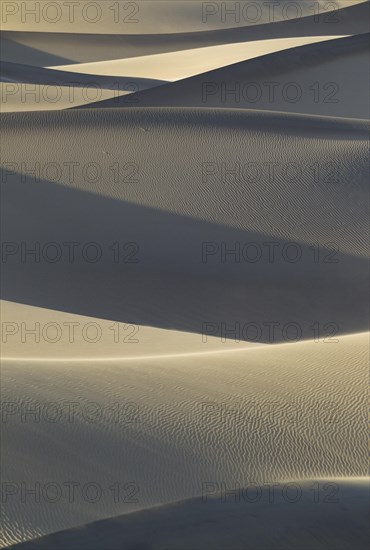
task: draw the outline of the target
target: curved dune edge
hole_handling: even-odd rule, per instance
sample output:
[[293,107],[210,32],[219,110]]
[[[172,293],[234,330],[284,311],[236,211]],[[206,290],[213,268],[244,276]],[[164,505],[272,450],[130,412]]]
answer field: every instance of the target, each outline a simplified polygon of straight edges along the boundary
[[[262,109],[361,118],[369,118],[369,108],[367,100],[369,84],[365,77],[368,58],[364,35],[353,37],[337,37],[338,42],[333,52],[333,41],[321,36],[313,42],[300,44],[295,41],[288,40],[292,47],[277,51],[280,40],[269,40],[270,46],[259,47],[253,53],[243,54],[241,63],[234,57],[239,50],[239,44],[210,48],[230,51],[231,57],[226,56],[218,69],[209,71],[209,65],[221,63],[216,51],[209,55],[196,57],[197,62],[191,60],[196,50],[149,56],[156,59],[158,63],[141,58],[92,64],[83,65],[86,72],[78,73],[79,64],[45,69],[5,62],[1,65],[3,74],[0,84],[1,112],[57,110],[79,107],[88,108],[155,106],[183,106]],[[266,79],[271,82],[272,76],[278,89],[271,100],[271,93],[266,86]],[[197,63],[203,63],[204,58],[206,65],[202,65],[203,74],[186,78],[186,70],[197,75],[201,65],[196,68]],[[293,92],[291,87],[284,93],[284,89],[294,82],[293,94],[300,94],[299,100],[292,102],[289,95]],[[302,71],[303,57],[312,56],[311,66]],[[344,78],[343,60],[347,58],[348,72],[353,77]],[[245,89],[252,83],[252,101],[244,95]],[[186,79],[174,84],[167,84],[174,79],[174,71],[178,71],[177,78]],[[236,92],[223,97],[225,84]],[[102,66],[106,74],[91,74],[95,69]],[[121,68],[114,77],[115,69],[107,68],[110,63]],[[170,56],[172,61],[160,62],[162,55]],[[190,60],[190,69],[184,60],[177,60],[177,55]],[[313,89],[313,82],[319,82],[319,89]],[[130,76],[120,76],[120,72],[125,73],[124,66]],[[351,57],[345,47],[355,51]],[[319,54],[328,57],[326,64]],[[165,66],[168,72],[158,74]],[[147,78],[148,70],[153,78]],[[233,65],[224,66],[227,61]],[[330,86],[327,82],[335,83]]]
[[[2,297],[9,301],[103,319],[200,335],[203,323],[208,321],[227,324],[278,321],[281,325],[294,321],[312,336],[312,325],[334,323],[338,334],[358,333],[368,329],[367,275],[368,123],[355,120],[233,110],[155,108],[151,109],[78,110],[48,113],[3,114],[2,119],[3,139],[2,152],[3,163],[11,162],[14,170],[3,187],[3,241],[21,243],[78,242],[76,263],[69,263],[67,250],[63,248],[60,263],[22,261],[20,249],[3,263]],[[68,170],[61,168],[59,182],[22,178],[22,163],[32,167],[37,161],[43,166],[58,160],[55,150],[62,151],[65,158],[81,167],[91,162],[99,163],[102,177],[91,184],[79,168],[71,180]],[[224,180],[221,173],[222,163],[233,166],[253,161],[262,164],[267,162],[299,163],[303,174],[293,182],[285,180],[281,170],[276,178],[262,177],[253,181],[237,176]],[[220,253],[202,260],[203,242],[218,243],[257,243],[264,252],[260,262],[222,262]],[[139,244],[136,264],[115,263],[110,247],[114,242]],[[338,183],[315,178],[312,165],[330,160],[340,167]],[[118,161],[122,163],[137,163],[137,178],[119,185],[111,168]],[[93,241],[100,243],[102,255],[94,270],[81,256],[82,244]],[[301,260],[294,263],[284,261],[282,251],[289,242],[298,243]],[[311,247],[317,245],[324,258],[334,249],[335,263],[315,261]],[[275,263],[270,263],[263,244],[277,240],[278,252]],[[203,173],[205,160],[210,163],[211,173]],[[49,139],[45,128],[53,128],[53,140]],[[265,190],[261,201],[261,184]]]
[[369,33],[292,48],[277,52],[225,67],[186,79],[134,94],[129,98],[124,98],[89,104],[89,108],[131,107],[135,106],[150,107],[169,106],[247,109],[287,112],[325,116],[370,119],[369,94],[369,81],[366,77],[369,60]]
[[165,81],[174,81],[186,78],[204,72],[278,51],[304,45],[342,38],[347,35],[334,36],[286,38],[231,44],[214,46],[161,54],[157,54],[118,60],[108,60],[101,62],[67,65],[47,68],[83,74],[113,76],[133,78],[148,78]]
[[[2,336],[1,356],[3,361],[25,361],[35,363],[51,362],[57,364],[73,361],[89,364],[104,361],[120,362],[124,361],[161,359],[212,354],[246,350],[263,344],[230,341],[224,342],[219,338],[210,335],[203,339],[201,334],[188,333],[135,325],[47,309],[1,300]],[[40,328],[40,342],[35,344],[35,338],[27,331],[38,324]],[[72,332],[69,328],[73,323],[75,327]],[[94,342],[98,333],[102,336]]]
[[72,108],[110,99],[115,99],[123,95],[129,95],[156,86],[164,85],[166,82],[146,78],[114,77],[83,74],[8,62],[1,62],[0,91],[0,109],[2,113],[13,112],[60,110]]
[[[1,72],[0,77],[0,82],[9,83],[29,83],[57,85],[69,85],[79,87],[90,84],[100,85],[103,89],[117,89],[117,85],[120,84],[122,90],[133,92],[127,89],[130,84],[132,89],[132,82],[129,77],[121,77],[85,74],[81,74],[78,72],[70,72],[57,69],[50,69],[36,66],[0,61]],[[143,78],[139,78],[134,81],[138,84],[137,88],[142,87],[143,88],[167,83],[167,81]]]
[[127,94],[124,92],[117,92],[99,87],[98,89],[83,88],[83,87],[35,84],[32,85],[33,94],[33,99],[26,98],[25,93],[27,83],[18,82],[14,85],[8,83],[0,82],[0,95],[7,100],[0,103],[0,109],[2,113],[10,113],[14,112],[18,113],[25,112],[52,111],[70,109],[76,107],[88,106],[97,99],[101,101],[117,98]]
[[[172,108],[153,107],[129,109],[91,109],[38,113],[5,113],[2,117],[2,126],[5,137],[2,158],[4,168],[9,170],[7,181],[13,185],[4,185],[4,199],[17,200],[13,190],[16,184],[25,191],[16,204],[21,207],[26,194],[32,199],[31,190],[40,187],[27,185],[28,180],[22,169],[37,161],[43,166],[53,159],[54,145],[46,139],[43,148],[27,136],[43,136],[44,129],[50,125],[57,129],[55,141],[65,152],[69,162],[75,161],[83,165],[96,160],[105,178],[92,183],[78,171],[70,182],[67,170],[62,170],[57,181],[45,182],[54,190],[76,190],[88,193],[86,200],[95,196],[116,200],[126,204],[149,208],[156,211],[166,211],[179,217],[185,216],[219,224],[225,229],[232,227],[309,244],[321,243],[337,241],[331,223],[338,229],[348,213],[349,199],[357,214],[346,234],[341,231],[341,250],[351,255],[367,256],[367,247],[364,238],[368,171],[366,149],[369,121],[361,120],[252,110]],[[265,211],[260,204],[260,182],[234,177],[228,178],[228,184],[233,193],[228,192],[221,177],[221,162],[244,165],[247,161],[266,162],[266,156],[260,145],[266,142],[271,149],[269,160],[289,163],[299,162],[302,167],[321,161],[340,162],[340,186],[335,185],[336,193],[332,194],[330,181],[316,181],[313,173],[308,172],[306,178],[297,178],[287,187],[277,178],[265,178],[264,183],[269,205],[278,208],[275,224],[258,215]],[[135,181],[118,186],[110,166],[116,161],[137,163],[141,186]],[[303,225],[301,216],[299,225],[294,214],[298,204],[291,206],[294,220],[287,219],[285,198],[291,197],[293,185],[296,200],[307,216],[315,216],[315,224]],[[203,163],[216,163],[216,172],[203,181]],[[327,193],[335,203],[335,212],[332,205],[328,221]],[[124,157],[122,161],[122,125],[126,133]],[[148,235],[147,229],[136,222],[135,231]],[[160,197],[152,185],[154,175],[162,192]],[[34,234],[41,237],[41,227],[34,226]],[[163,193],[176,183],[175,193]],[[209,201],[209,189],[218,200]],[[158,140],[166,146],[159,154]],[[91,215],[87,209],[85,223],[89,223]],[[23,232],[31,227],[23,220]],[[246,139],[250,142],[249,152],[244,147]],[[245,211],[253,214],[253,218],[246,218]],[[104,222],[108,229],[110,222],[108,217]],[[352,155],[356,151],[356,168]],[[241,191],[247,194],[242,202]],[[186,167],[191,159],[192,169]],[[9,217],[9,226],[14,225]]]
[[[161,106],[253,109],[317,115],[366,119],[370,117],[368,98],[369,84],[366,74],[369,58],[368,48],[369,44],[368,35],[358,35],[332,40],[289,48],[227,66],[175,82],[138,77],[108,76],[62,71],[57,68],[48,69],[4,62],[2,66],[2,80],[0,84],[1,112],[58,110],[74,108],[153,107]],[[266,80],[275,82],[273,95],[266,84]],[[34,93],[30,93],[29,83],[33,84]],[[291,95],[299,97],[296,101],[291,101]],[[226,90],[236,90],[232,93],[226,94]]]
[[[300,345],[273,346],[251,350],[246,354],[229,353],[226,364],[224,354],[195,357],[165,358],[116,364],[100,361],[91,366],[71,361],[59,369],[52,363],[2,362],[2,402],[6,407],[6,418],[2,425],[2,481],[30,489],[37,482],[42,488],[51,482],[62,489],[62,497],[52,505],[43,497],[37,504],[32,497],[22,501],[19,493],[6,499],[3,512],[4,524],[3,546],[106,518],[158,505],[199,496],[205,482],[245,487],[253,482],[258,483],[341,477],[359,477],[367,475],[367,418],[368,334],[345,336],[335,344],[305,342]],[[64,483],[73,481],[80,487],[93,482],[102,488],[102,497],[94,503],[86,502],[78,492],[72,503],[66,496]],[[134,483],[139,492],[136,502],[114,502],[110,488],[116,483]],[[298,509],[290,507],[289,529]],[[67,403],[74,403],[72,416],[67,413]],[[29,407],[40,414],[39,421],[29,411]]]
[[[220,22],[219,14],[202,24],[200,10],[206,3],[218,11],[218,1],[178,0],[99,1],[105,18],[92,26],[78,16],[70,26],[64,17],[56,24],[16,24],[26,2],[7,2],[19,12],[0,34],[1,48],[6,50],[0,80],[2,134],[1,185],[2,282],[1,289],[1,519],[0,547],[26,550],[346,550],[369,549],[368,393],[369,330],[368,199],[369,82],[365,78],[369,62],[368,3],[364,0],[299,0],[305,16],[296,21]],[[259,86],[275,79],[279,90],[289,81],[316,98],[312,106],[305,96],[287,106],[277,100],[242,106],[220,100],[217,87],[247,84],[250,79]],[[112,25],[113,4],[139,10],[135,25]],[[340,10],[309,17],[314,5],[322,10],[339,5]],[[54,102],[48,96],[53,78],[61,96]],[[202,85],[209,83],[213,92],[205,103]],[[97,97],[86,92],[95,81]]]
[[[138,326],[47,309],[0,300],[0,306],[2,322],[2,335],[1,360],[7,362],[25,362],[40,365],[51,363],[56,366],[72,363],[90,365],[95,363],[100,366],[102,361],[120,364],[124,362],[162,360],[181,358],[196,358],[200,360],[204,357],[223,354],[238,353],[267,349],[271,346],[277,347],[293,345],[305,345],[314,341],[318,344],[323,343],[329,338],[322,334],[317,337],[312,332],[312,339],[294,342],[262,343],[237,341],[231,337],[226,340],[213,336],[205,331],[203,335],[143,326]],[[352,335],[342,334],[332,340],[339,341]],[[37,343],[33,330],[39,325]],[[365,331],[356,336],[366,335]],[[75,329],[69,330],[73,323]],[[100,333],[99,340],[94,341]]]
[[[213,2],[208,3],[210,8],[207,18],[203,17],[203,2],[178,0],[174,4],[159,0],[154,0],[128,3],[119,13],[108,4],[101,0],[96,2],[98,9],[90,10],[84,17],[83,6],[89,2],[81,2],[81,8],[76,10],[72,18],[68,9],[61,9],[57,15],[55,8],[51,13],[47,13],[36,22],[34,18],[24,18],[25,8],[16,10],[11,6],[4,12],[3,29],[13,31],[43,32],[49,31],[52,23],[55,32],[76,33],[91,33],[102,34],[106,33],[117,34],[142,34],[181,33],[185,31],[203,31],[213,29],[231,28],[248,25],[262,24],[272,21],[269,9],[260,1],[261,8],[259,13],[241,15],[238,20],[236,16],[223,21],[221,14]],[[281,1],[274,14],[273,21],[277,22],[281,20],[312,15],[312,2],[305,0],[300,0],[300,9],[284,15],[284,8],[289,2]],[[318,5],[323,12],[328,14],[363,2],[366,0],[339,0],[332,5],[324,0],[319,0]],[[225,2],[227,7],[235,8],[235,2]]]
[[264,486],[252,485],[248,488],[237,487],[234,493],[226,496],[226,491],[216,494],[217,484],[208,483],[202,498],[178,502],[96,522],[13,546],[14,550],[30,550],[34,549],[63,550],[67,547],[94,550],[105,550],[109,544],[110,550],[127,550],[138,547],[150,550],[196,548],[200,550],[236,549],[251,550],[267,549],[274,550],[284,545],[284,550],[298,550],[304,548],[330,549],[342,550],[347,549],[366,550],[370,530],[366,520],[369,509],[368,493],[369,489],[369,478],[328,478],[279,484],[272,488],[267,482]]
[[63,65],[74,62],[83,63],[164,53],[215,45],[257,40],[267,40],[275,38],[314,36],[329,34],[336,35],[348,34],[353,35],[368,32],[369,4],[365,2],[341,9],[337,23],[327,24],[328,15],[322,12],[318,18],[312,16],[304,17],[293,24],[288,21],[282,21],[253,26],[230,29],[209,30],[201,32],[184,32],[176,34],[156,35],[122,35],[102,34],[96,35],[75,33],[3,31],[0,35],[2,50],[2,57],[7,61],[21,63],[26,59],[29,64],[41,66]]

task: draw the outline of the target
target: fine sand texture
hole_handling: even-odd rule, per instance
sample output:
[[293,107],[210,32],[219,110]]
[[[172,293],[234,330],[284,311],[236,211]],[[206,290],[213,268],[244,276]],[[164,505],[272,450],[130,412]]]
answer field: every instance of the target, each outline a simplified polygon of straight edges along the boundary
[[201,548],[205,550],[221,550],[225,548],[232,550],[263,550],[267,548],[275,550],[304,550],[308,549],[325,550],[332,547],[337,550],[368,549],[369,530],[367,516],[369,511],[368,482],[365,478],[335,479],[321,479],[299,484],[292,482],[275,486],[272,493],[272,485],[266,484],[262,488],[256,484],[243,488],[238,488],[223,498],[223,493],[214,495],[215,484],[208,485],[209,492],[201,499],[193,499],[101,521],[11,547],[15,549],[34,550],[38,549],[63,550],[68,546],[88,550],[105,550],[108,544],[111,550],[142,548],[150,550]]
[[[2,127],[7,138],[3,145],[2,226],[3,240],[9,243],[3,262],[2,298],[15,302],[140,325],[201,333],[205,322],[244,323],[270,321],[299,323],[305,337],[314,323],[333,323],[340,334],[367,330],[367,225],[368,177],[367,150],[368,122],[256,111],[173,109],[153,109],[74,110],[46,113],[3,114]],[[89,262],[82,251],[89,242],[96,243],[88,252]],[[75,242],[75,256],[71,257],[67,243]],[[25,254],[38,243],[38,253]]]
[[[313,342],[275,345],[234,353],[172,358],[162,357],[115,363],[67,360],[62,364],[46,362],[2,361],[2,402],[7,404],[2,429],[2,482],[8,484],[3,514],[4,528],[2,546],[102,519],[164,503],[203,495],[205,483],[213,483],[212,487],[245,487],[254,482],[259,484],[336,477],[359,477],[367,475],[366,396],[368,333],[339,338],[337,343]],[[310,528],[314,539],[324,529],[319,548],[333,548],[324,544],[328,527],[324,520]],[[299,507],[292,505],[293,516],[284,519],[291,549],[296,527],[290,530],[296,514],[300,515]],[[341,507],[328,507],[340,523]],[[121,499],[115,498],[114,487],[117,482],[122,489]],[[157,547],[163,548],[169,533],[165,532]],[[76,483],[71,497],[67,492],[69,483]],[[39,496],[26,493],[37,485]],[[307,510],[306,526],[315,510]],[[101,496],[97,499],[96,488],[101,489]],[[209,538],[215,532],[211,524]],[[358,540],[365,540],[363,530]],[[362,514],[356,521],[364,522]]]
[[[1,518],[0,548],[67,550],[366,550],[369,542],[368,412],[369,316],[369,2],[359,1],[203,2],[196,0],[117,2],[3,2],[0,58],[1,192]],[[39,14],[24,14],[32,6]]]
[[[4,238],[10,247],[3,268],[3,298],[39,307],[27,311],[5,303],[5,323],[21,342],[18,354],[14,353],[14,336],[9,337],[2,373],[3,400],[7,405],[3,434],[6,481],[18,493],[6,497],[4,545],[155,505],[202,495],[202,482],[241,483],[340,477],[366,476],[365,395],[368,335],[367,328],[366,213],[367,186],[366,146],[367,122],[277,113],[160,109],[129,111],[117,109],[24,114],[19,122],[15,113],[2,116],[7,137],[2,192],[6,202],[3,216]],[[106,321],[145,326],[143,347],[137,336],[134,351],[104,352],[104,341],[94,351],[91,332],[62,348],[53,331],[67,323],[92,323],[92,317],[107,331]],[[285,171],[263,179],[264,194],[248,172],[227,174],[222,163],[266,162],[270,157],[261,152],[262,143],[279,162],[299,164],[303,175],[287,183]],[[279,254],[272,263],[266,255],[261,262],[222,261],[222,241],[235,248],[235,243],[276,243]],[[106,493],[93,504],[85,497],[58,496],[52,508],[44,494],[36,504],[24,494],[31,487],[65,489],[71,481],[82,487],[92,483]],[[138,263],[117,265],[107,251],[117,239],[136,245],[125,252],[138,254]],[[239,331],[242,350],[229,343],[222,353],[214,338],[236,340],[235,329],[226,335],[222,327],[244,327],[250,323],[264,330],[256,342],[255,333]],[[340,166],[341,182],[318,179],[307,167],[328,160]],[[98,161],[105,175],[103,187],[90,172],[57,172],[68,159],[79,166]],[[93,267],[79,256],[79,246],[90,241],[102,246],[102,259]],[[126,490],[142,490],[141,498],[116,503],[109,488],[122,479]],[[117,182],[109,169],[124,149],[129,164],[124,182]],[[55,263],[55,242],[77,244],[75,262],[63,256]],[[292,263],[279,253],[287,243],[298,243],[303,258]],[[42,340],[32,349],[33,336],[22,341],[22,318],[27,330],[41,324]],[[38,161],[50,179],[26,177],[27,168]],[[28,250],[39,242],[41,262],[22,252],[23,242]],[[311,248],[317,241],[325,256],[316,264]],[[41,137],[52,119],[54,142]],[[212,244],[206,263],[201,254],[203,241]],[[302,330],[300,343],[276,343],[295,339],[297,325]],[[274,340],[265,326],[277,322]],[[23,144],[22,122],[28,129],[27,147]],[[282,328],[294,322],[293,333]],[[329,544],[325,533],[319,544]],[[341,229],[350,212],[345,232]],[[74,346],[82,348],[73,357]]]

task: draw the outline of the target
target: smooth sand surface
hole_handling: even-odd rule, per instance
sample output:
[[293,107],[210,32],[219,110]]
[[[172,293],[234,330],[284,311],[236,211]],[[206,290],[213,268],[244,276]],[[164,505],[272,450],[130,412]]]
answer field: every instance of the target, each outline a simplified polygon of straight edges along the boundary
[[140,106],[174,106],[273,110],[330,116],[366,119],[370,119],[370,108],[368,98],[370,94],[369,80],[367,76],[369,60],[369,34],[365,34],[332,41],[292,48],[216,70],[156,89],[152,89],[135,95],[136,96],[104,101],[89,106],[101,108]]
[[3,100],[0,108],[2,113],[12,112],[47,111],[62,110],[90,104],[93,98],[98,99],[101,101],[118,97],[124,93],[105,89],[100,87],[83,87],[65,86],[49,84],[9,83],[0,82],[0,95]]
[[58,66],[60,70],[84,74],[114,76],[137,78],[149,78],[167,81],[179,80],[223,66],[228,65],[284,49],[288,49],[297,46],[324,41],[329,37],[320,35],[319,37],[310,37],[266,40],[215,46],[201,48],[161,54],[150,55],[119,60],[108,60],[101,62]]
[[[168,548],[182,550],[193,548],[205,550],[221,550],[225,548],[232,550],[282,550],[325,550],[330,547],[338,550],[353,549],[364,550],[368,548],[369,532],[367,517],[369,512],[368,478],[330,478],[301,483],[289,483],[276,486],[273,493],[271,486],[250,486],[244,489],[240,488],[223,500],[223,493],[171,504],[97,522],[12,547],[27,550],[35,549],[64,550],[67,545],[84,550],[105,550],[108,544],[111,550],[121,550],[139,548],[163,550]],[[215,489],[210,485],[210,492]]]
[[[237,342],[231,339],[224,341],[210,334],[205,338],[197,334],[175,331],[170,332],[162,329],[117,322],[47,309],[1,300],[0,305],[2,324],[2,356],[5,360],[16,361],[22,359],[34,362],[46,361],[64,363],[74,360],[86,363],[94,361],[126,361],[165,356],[177,357],[188,356],[197,358],[201,355],[238,351],[262,345],[254,342]],[[31,334],[31,329],[36,327],[37,337]]]
[[[36,7],[36,15],[27,14],[27,10],[35,10],[35,4],[30,0],[25,0],[20,6],[4,2],[2,26],[4,30],[15,31],[44,32],[50,31],[51,23],[56,32],[75,33],[73,32],[104,34],[131,34],[136,35],[192,32],[243,26],[250,26],[289,19],[291,20],[300,19],[313,14],[315,9],[309,0],[301,0],[297,8],[287,0],[280,0],[273,11],[261,0],[254,3],[256,7],[243,11],[243,5],[230,1],[225,1],[223,10],[214,2],[203,2],[199,0],[178,0],[171,2],[164,0],[140,0],[140,2],[122,2],[119,10],[104,0],[94,1],[95,7],[87,0],[80,1],[78,7],[73,9],[60,0],[47,8],[40,5]],[[364,0],[338,0],[334,3],[319,0],[315,6],[326,15],[336,13],[341,9],[357,4],[361,4]],[[230,15],[226,15],[226,10],[235,10]]]
[[[194,357],[148,359],[131,363],[108,363],[104,361],[82,364],[71,361],[61,365],[51,362],[31,363],[26,360],[2,362],[2,481],[19,485],[7,485],[8,493],[3,511],[4,525],[3,546],[101,519],[160,504],[202,495],[204,482],[225,483],[227,488],[257,483],[337,477],[367,476],[367,444],[366,423],[367,413],[368,333],[343,337],[335,344],[307,342],[272,346],[236,353]],[[130,483],[123,496],[135,495],[115,502],[112,485]],[[101,488],[101,495],[94,503],[94,488],[84,496],[83,487],[89,483]],[[74,498],[68,498],[67,485],[76,482]],[[38,483],[39,497],[26,492]],[[158,547],[163,547],[166,539],[162,538]]]
[[[181,79],[232,63],[298,45],[325,40],[325,37],[304,37],[231,44],[170,53],[144,56],[136,58],[44,68],[9,62],[1,62],[0,107],[2,112],[61,110],[112,99],[115,101],[120,97],[165,84],[167,82]],[[6,49],[12,47],[7,44]]]
[[77,73],[7,62],[1,62],[0,91],[0,108],[2,112],[61,110],[121,96],[137,93],[150,87],[162,85],[166,82],[145,78],[122,78],[115,76],[101,76]]
[[100,31],[90,27],[89,34],[82,34],[77,27],[70,33],[56,32],[55,27],[52,32],[28,32],[23,28],[18,31],[2,31],[0,35],[2,55],[2,60],[23,64],[26,60],[29,65],[46,66],[64,65],[72,62],[79,63],[97,62],[105,60],[120,59],[192,49],[203,47],[240,42],[286,38],[349,34],[353,35],[368,32],[369,6],[368,2],[362,2],[340,10],[333,19],[333,13],[320,12],[318,16],[308,15],[292,22],[288,20],[274,21],[254,26],[243,26],[239,28],[221,28],[214,30],[202,29],[195,33],[193,27],[187,31],[183,28],[181,33],[174,32],[173,26],[164,34],[111,34],[99,34],[97,39],[95,32]]
[[[342,1],[339,11],[329,11],[330,4],[323,3],[318,14],[309,14],[306,9],[301,17],[290,22],[292,3],[288,16],[277,17],[251,25],[247,25],[230,28],[224,23],[218,28],[206,25],[197,31],[195,25],[189,33],[184,26],[184,13],[178,1],[173,15],[181,21],[182,33],[174,32],[174,26],[169,34],[111,34],[115,25],[110,25],[110,34],[101,34],[103,26],[94,34],[95,25],[90,26],[90,34],[84,34],[75,21],[74,32],[61,32],[53,25],[53,33],[33,29],[29,33],[25,24],[17,31],[8,31],[3,29],[1,34],[2,66],[1,98],[0,107],[2,112],[60,110],[107,101],[107,106],[125,96],[124,104],[131,104],[127,91],[136,93],[160,85],[164,82],[182,79],[232,64],[277,51],[340,36],[363,33],[368,30],[368,3],[359,2],[354,5]],[[162,98],[148,98],[149,103],[168,105],[181,102],[185,92],[190,102],[193,95],[184,90],[169,95],[165,89]],[[336,114],[330,102],[329,109],[303,109],[314,114]],[[185,6],[187,11],[192,4],[193,15],[196,19],[201,3],[192,1]],[[356,101],[351,103],[363,114],[363,98],[360,104]],[[323,90],[312,90],[315,104],[322,102],[315,97]],[[289,3],[281,2],[277,9],[282,11]],[[51,67],[55,72],[49,72],[42,67]],[[13,15],[3,15],[10,20]],[[355,74],[365,74],[357,69]],[[18,15],[22,16],[23,4]],[[276,102],[276,109],[283,110]],[[326,87],[321,95],[325,97]],[[172,17],[168,13],[166,21]]]

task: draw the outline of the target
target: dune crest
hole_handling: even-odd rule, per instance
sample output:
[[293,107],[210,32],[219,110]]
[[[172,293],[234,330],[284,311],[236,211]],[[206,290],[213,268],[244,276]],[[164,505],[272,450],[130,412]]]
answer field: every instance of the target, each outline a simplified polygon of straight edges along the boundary
[[369,538],[368,460],[369,256],[369,3],[361,0],[243,1],[166,0],[45,2],[3,0],[0,67],[1,177],[1,488],[2,522],[0,548],[72,550],[366,550]]

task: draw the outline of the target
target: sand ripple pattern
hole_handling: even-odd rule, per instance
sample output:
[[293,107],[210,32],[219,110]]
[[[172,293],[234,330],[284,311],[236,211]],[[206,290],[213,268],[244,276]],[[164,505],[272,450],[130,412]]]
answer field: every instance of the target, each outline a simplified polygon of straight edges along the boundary
[[[4,507],[5,527],[2,546],[98,519],[172,501],[201,495],[204,482],[224,483],[229,487],[291,479],[358,476],[367,475],[366,395],[368,334],[340,337],[338,344],[308,342],[265,347],[238,353],[141,361],[129,363],[58,364],[17,362],[2,365],[2,401],[17,403],[20,412],[26,403],[46,407],[51,403],[77,402],[72,423],[65,412],[57,422],[33,421],[32,415],[22,422],[18,413],[2,423],[3,481],[24,482],[26,487],[51,482],[62,484],[69,481],[98,483],[103,488],[103,497],[96,503],[87,503],[78,498],[71,504],[64,498],[52,505],[42,499],[36,507],[31,497],[22,503],[19,495],[9,498]],[[115,503],[108,488],[118,481],[135,483],[138,488],[138,503]],[[103,412],[99,420],[93,415],[91,403],[99,404]],[[121,404],[120,415],[116,413],[115,404]]]

